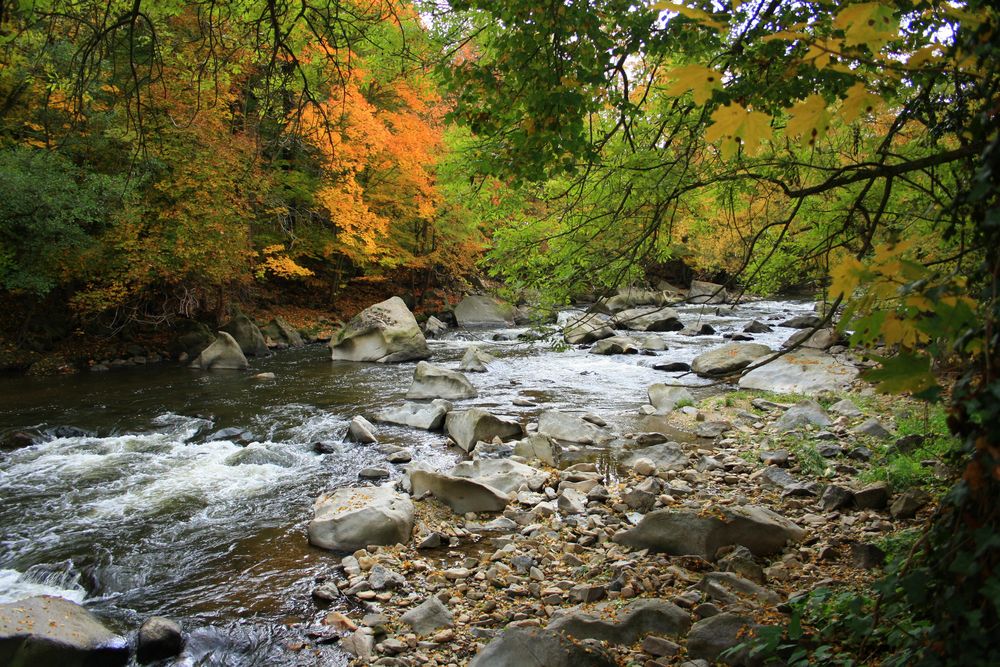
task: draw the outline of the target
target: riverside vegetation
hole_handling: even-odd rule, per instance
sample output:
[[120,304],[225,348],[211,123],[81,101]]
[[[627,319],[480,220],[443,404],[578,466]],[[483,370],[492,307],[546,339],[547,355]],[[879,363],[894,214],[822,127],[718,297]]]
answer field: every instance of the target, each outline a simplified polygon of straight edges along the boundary
[[[672,331],[686,324],[662,311],[678,299],[670,280],[691,287],[688,299],[808,287],[824,304],[797,344],[828,350],[847,331],[854,351],[808,352],[798,348],[766,364],[767,349],[728,343],[709,365],[719,375],[742,372],[741,387],[821,394],[821,386],[782,375],[798,367],[833,372],[837,391],[861,368],[877,391],[930,402],[923,419],[895,414],[894,448],[883,451],[857,439],[893,433],[884,424],[842,414],[833,422],[820,404],[787,408],[796,419],[831,421],[823,438],[774,435],[774,451],[786,450],[795,474],[780,468],[780,455],[752,481],[749,460],[762,442],[743,442],[725,431],[741,424],[740,414],[712,420],[708,406],[668,389],[650,392],[650,411],[667,411],[664,400],[707,418],[696,427],[721,450],[678,450],[678,469],[661,471],[655,461],[617,490],[605,471],[565,467],[532,484],[557,513],[577,518],[534,527],[508,517],[518,528],[496,552],[538,537],[536,562],[547,559],[547,537],[597,551],[599,559],[654,560],[659,575],[637,587],[573,551],[578,576],[594,571],[594,593],[551,585],[552,605],[605,594],[614,609],[625,591],[653,593],[659,604],[622,609],[621,622],[672,622],[681,658],[698,657],[687,622],[711,638],[747,639],[704,658],[806,664],[993,664],[1000,625],[997,8],[985,1],[538,3],[519,1],[301,3],[205,0],[197,3],[43,1],[0,7],[0,288],[5,369],[57,370],[102,359],[91,348],[101,339],[136,346],[122,363],[181,355],[202,368],[245,368],[269,341],[247,317],[231,307],[273,317],[271,343],[298,344],[287,319],[309,318],[332,335],[339,360],[412,361],[426,356],[418,328],[402,300],[362,327],[349,323],[334,336],[330,311],[346,317],[397,291],[424,315],[444,315],[475,280],[477,263],[495,279],[501,295],[548,316],[586,293],[611,317],[566,320],[560,346],[590,343],[601,338],[601,352],[656,351],[650,331]],[[740,544],[731,534],[762,515],[797,546],[767,545],[765,583],[801,568],[804,586],[818,583],[808,567],[836,557],[858,532],[891,532],[881,506],[857,509],[858,500],[895,487],[890,517],[926,508],[917,523],[882,545],[901,556],[860,594],[819,589],[801,599],[708,571],[693,592],[670,588],[729,557],[718,549]],[[502,661],[508,636],[533,639],[548,661],[612,660],[593,647],[565,641],[567,627],[598,634],[599,623],[570,612],[536,630],[520,618],[476,659]],[[780,491],[780,517],[748,509],[752,517],[700,515],[694,482],[741,486],[762,480]],[[683,526],[706,540],[667,558],[626,550],[629,498],[643,505],[649,525]],[[362,590],[383,551],[361,553],[343,566],[354,595],[391,603],[395,593]],[[540,601],[512,613],[550,617],[530,570],[499,578]],[[411,470],[407,482],[434,493],[456,482],[440,472]],[[403,645],[382,643],[379,661],[434,647],[404,636]],[[791,615],[782,619],[745,616],[741,594]],[[645,287],[632,312],[611,305],[625,285]],[[357,655],[374,648],[374,632],[352,629],[347,643]],[[448,373],[419,366],[433,388],[457,383]],[[843,534],[811,541],[812,528],[832,521]],[[604,481],[606,499],[565,485]],[[765,416],[747,411],[750,433],[769,430]],[[489,567],[443,581],[490,581]],[[392,337],[370,334],[388,321],[401,325]],[[592,639],[631,638],[619,625]],[[509,491],[476,489],[498,503]],[[202,322],[229,323],[219,338]],[[732,495],[734,511],[757,506]],[[691,278],[714,279],[706,295]]]

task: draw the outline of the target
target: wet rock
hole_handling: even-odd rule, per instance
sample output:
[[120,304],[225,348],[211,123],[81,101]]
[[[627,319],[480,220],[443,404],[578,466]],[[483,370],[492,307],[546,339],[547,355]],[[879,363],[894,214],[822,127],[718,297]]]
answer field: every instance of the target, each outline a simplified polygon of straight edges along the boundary
[[[723,613],[700,620],[693,625],[687,637],[687,655],[694,659],[703,659],[713,664],[720,659],[720,654],[742,642],[746,637],[748,629],[752,629],[754,625],[752,618],[732,613]],[[735,665],[743,664],[746,658],[746,652],[741,651],[739,655],[724,660],[725,664]]]
[[371,361],[379,363],[393,363],[425,359],[431,356],[426,341],[413,315],[400,297],[394,297],[367,308],[350,320],[330,342],[332,360],[357,361]]
[[448,329],[448,324],[436,317],[431,315],[423,325],[423,330],[426,337],[436,338],[446,333]]
[[417,498],[429,492],[460,515],[469,512],[495,512],[502,511],[510,501],[510,496],[488,485],[473,479],[458,477],[427,470],[410,470],[409,475],[411,493]]
[[370,467],[362,469],[358,474],[358,478],[366,480],[376,480],[385,479],[390,476],[390,472],[383,468]]
[[669,307],[657,306],[632,308],[619,312],[612,320],[612,325],[632,331],[656,332],[677,331],[683,329],[683,324],[680,320],[676,311]]
[[314,588],[311,592],[311,596],[319,600],[328,601],[335,601],[341,597],[341,592],[335,583],[331,581],[326,581]]
[[639,342],[634,339],[622,336],[615,336],[603,339],[596,342],[590,351],[591,354],[600,355],[635,354],[639,354],[641,346]]
[[822,391],[841,391],[858,377],[858,369],[852,365],[846,365],[828,354],[816,350],[800,349],[789,353],[749,372],[740,379],[739,384],[740,389],[754,389],[782,393],[793,393],[814,395]]
[[800,329],[811,329],[819,326],[822,322],[821,318],[815,315],[810,314],[796,316],[779,323],[778,326]]
[[428,635],[439,629],[453,626],[453,617],[448,608],[435,596],[430,596],[422,603],[406,612],[400,617],[400,621],[409,626],[419,635]]
[[618,663],[607,651],[598,645],[575,642],[562,633],[541,628],[509,626],[494,639],[469,663],[469,667],[615,667]]
[[436,399],[457,400],[476,397],[479,393],[463,374],[436,366],[425,361],[420,361],[415,368],[412,383],[406,395],[406,399]]
[[170,619],[154,616],[143,622],[139,629],[137,637],[136,658],[139,663],[143,664],[176,656],[181,652],[184,643],[181,625]]
[[646,459],[652,462],[656,469],[680,471],[688,467],[690,462],[688,456],[678,443],[668,442],[642,448],[634,451],[622,461],[624,465],[634,467],[639,459]]
[[647,391],[649,402],[655,408],[657,414],[667,414],[674,410],[677,405],[681,403],[688,404],[694,404],[694,397],[687,388],[657,383],[650,386]]
[[321,495],[314,504],[314,517],[308,526],[309,541],[313,545],[330,550],[352,552],[370,545],[387,545],[408,542],[412,531],[414,510],[413,505],[408,497],[385,487],[367,487],[363,488],[340,488],[329,494]]
[[514,307],[487,295],[468,295],[454,309],[454,313],[458,326],[466,328],[471,327],[484,327],[509,326],[514,324]]
[[658,510],[645,515],[636,527],[614,534],[613,541],[639,549],[647,548],[672,555],[696,555],[711,560],[722,546],[744,545],[756,556],[766,556],[780,552],[788,541],[797,542],[805,536],[805,531],[787,519],[763,507],[747,505],[742,507],[719,507],[717,513],[703,515],[692,510]]
[[680,331],[680,335],[693,336],[713,335],[717,332],[713,327],[706,323],[696,327],[686,327]]
[[407,402],[397,408],[387,408],[377,411],[373,416],[376,421],[403,425],[426,430],[440,430],[444,424],[446,417],[452,409],[452,404],[448,401],[441,399],[437,399],[428,404]]
[[647,336],[642,338],[640,342],[641,352],[648,354],[652,352],[663,351],[667,350],[668,346],[661,336]]
[[682,362],[667,362],[656,364],[652,367],[656,370],[667,372],[687,372],[691,371],[691,367],[689,364]]
[[615,332],[608,324],[607,318],[592,314],[585,314],[569,323],[563,330],[563,337],[566,342],[573,345],[594,343],[599,340],[615,336]]
[[92,614],[82,606],[62,598],[51,596],[38,596],[0,605],[0,657],[6,665],[77,665],[112,666],[125,665],[129,658],[129,648],[126,640],[108,629]]
[[876,482],[854,492],[854,502],[859,509],[869,509],[880,510],[885,508],[888,504],[890,496],[890,491],[888,485],[883,482]]
[[355,416],[350,423],[347,434],[348,440],[363,444],[368,444],[377,443],[377,439],[373,433],[376,428],[362,416]]
[[558,440],[583,444],[595,444],[607,438],[607,433],[576,415],[550,410],[540,413],[538,420],[538,433],[545,436]]
[[657,599],[642,599],[631,602],[623,608],[608,610],[599,616],[578,609],[569,611],[556,618],[549,624],[548,629],[559,632],[579,640],[592,639],[618,645],[631,645],[647,634],[679,636],[685,633],[690,626],[690,618],[689,614],[671,602]]
[[464,372],[486,372],[488,364],[496,360],[493,356],[481,350],[476,346],[470,346],[464,354],[460,362],[459,369]]
[[449,436],[465,451],[470,451],[475,448],[476,443],[481,441],[488,442],[497,437],[502,441],[518,438],[522,435],[522,429],[519,423],[513,420],[495,416],[480,408],[473,408],[465,411],[458,411],[449,413],[445,421],[445,429]]
[[770,326],[757,320],[754,320],[746,325],[743,330],[744,333],[757,334],[772,332],[774,330]]
[[269,356],[270,352],[259,328],[245,314],[238,314],[220,329],[224,332],[230,334],[237,343],[244,354],[248,356],[263,357]]
[[703,377],[710,377],[730,374],[741,370],[770,353],[771,349],[765,345],[752,343],[728,343],[702,353],[695,357],[691,365],[694,372]]
[[930,503],[931,497],[928,493],[920,489],[910,489],[898,495],[891,504],[889,510],[893,518],[900,520],[910,519],[914,517],[920,509]]
[[801,330],[795,333],[782,343],[782,348],[788,348],[796,346],[812,349],[821,350],[825,350],[840,342],[840,335],[835,329],[829,328],[824,328],[819,330],[805,329]]
[[691,285],[688,291],[688,302],[696,304],[708,303],[717,304],[726,303],[728,296],[726,289],[721,285],[705,281],[696,280],[692,280]]
[[785,432],[808,425],[813,425],[823,427],[829,426],[833,423],[822,407],[815,401],[807,400],[801,402],[790,408],[775,422],[774,427],[780,432]]
[[210,442],[217,441],[228,441],[243,446],[251,444],[256,438],[254,434],[247,430],[240,427],[227,427],[214,432],[205,439]]
[[446,541],[439,532],[432,532],[419,541],[416,547],[418,549],[435,549],[441,547]]
[[878,418],[873,417],[866,420],[857,426],[851,429],[851,432],[855,434],[864,435],[880,439],[891,439],[893,435],[882,423]]
[[239,345],[228,332],[220,331],[216,340],[203,350],[190,365],[203,370],[242,370],[249,367],[247,360]]

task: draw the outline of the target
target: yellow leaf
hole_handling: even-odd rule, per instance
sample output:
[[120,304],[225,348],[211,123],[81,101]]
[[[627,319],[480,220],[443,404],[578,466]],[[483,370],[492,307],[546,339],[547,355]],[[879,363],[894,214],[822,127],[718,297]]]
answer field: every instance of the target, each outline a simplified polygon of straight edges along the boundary
[[830,291],[830,295],[835,298],[843,294],[845,298],[850,298],[861,282],[865,271],[864,266],[858,260],[853,257],[846,257],[830,270],[831,282]]
[[652,7],[656,10],[673,12],[697,21],[709,27],[719,30],[723,30],[725,26],[721,23],[713,19],[711,14],[699,9],[688,7],[678,2],[666,0],[654,3]]
[[940,45],[928,45],[912,53],[906,62],[906,67],[915,69],[927,64],[941,60],[942,55]]
[[699,65],[688,65],[668,71],[667,76],[675,81],[665,90],[667,95],[676,96],[682,95],[688,91],[692,92],[695,103],[701,105],[710,99],[713,91],[722,88],[722,75],[716,70]]
[[883,265],[895,261],[909,250],[915,245],[916,240],[912,239],[908,239],[893,243],[881,244],[876,249],[874,257],[874,264]]
[[868,114],[872,113],[883,104],[881,97],[869,92],[863,83],[857,83],[847,90],[847,95],[841,107],[841,115],[845,122],[850,123],[854,122],[861,114]]
[[747,155],[755,155],[771,135],[770,116],[761,112],[751,111],[737,104],[720,107],[711,115],[712,125],[706,130],[705,139],[710,142],[721,141],[720,149],[724,157],[730,157],[734,154],[738,143],[742,144]]
[[849,5],[839,12],[834,21],[834,27],[845,31],[844,44],[850,46],[867,45],[872,52],[876,52],[889,41],[898,36],[898,21],[894,18],[891,7],[878,2]]
[[811,61],[814,66],[821,69],[829,65],[830,61],[832,55],[839,55],[840,51],[839,44],[833,40],[829,39],[816,39],[810,46],[810,50],[804,55],[804,60]]
[[826,132],[830,124],[830,115],[827,108],[826,100],[820,95],[814,94],[805,99],[790,110],[791,118],[786,127],[786,135],[790,137],[800,137],[803,144],[812,145],[818,137]]

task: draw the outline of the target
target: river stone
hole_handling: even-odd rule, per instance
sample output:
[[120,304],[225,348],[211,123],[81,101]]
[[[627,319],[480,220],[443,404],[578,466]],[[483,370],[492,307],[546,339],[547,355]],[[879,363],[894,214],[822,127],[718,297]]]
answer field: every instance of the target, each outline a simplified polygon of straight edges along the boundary
[[618,663],[607,651],[598,645],[580,643],[572,640],[560,632],[534,627],[508,626],[480,651],[469,664],[469,667],[615,667]]
[[615,326],[634,331],[646,331],[659,332],[678,331],[684,328],[675,309],[663,306],[648,306],[628,309],[617,314],[612,321]]
[[273,340],[294,348],[303,347],[305,344],[300,333],[283,318],[278,315],[270,320],[266,326],[261,329],[261,333],[265,336]]
[[362,416],[355,416],[351,421],[349,426],[347,435],[349,440],[362,444],[372,444],[377,442],[377,438],[373,434],[375,427]]
[[609,325],[607,317],[590,313],[585,313],[573,318],[563,327],[563,335],[565,342],[575,345],[592,343],[599,340],[616,336],[614,331]]
[[707,377],[730,374],[739,371],[773,351],[767,346],[762,344],[748,343],[728,343],[702,353],[695,357],[691,364],[692,370],[700,376]]
[[363,664],[369,664],[373,661],[375,644],[374,633],[371,628],[359,628],[352,633],[341,639],[340,645],[344,650],[357,658]]
[[548,466],[555,467],[557,463],[557,458],[559,447],[548,438],[542,435],[534,434],[522,440],[517,441],[514,446],[513,455],[520,456],[529,461],[536,460]]
[[865,435],[881,439],[891,439],[893,435],[878,418],[872,417],[851,429],[851,433]]
[[800,329],[813,329],[822,323],[822,318],[813,314],[806,314],[793,317],[778,324],[778,326]]
[[606,433],[596,426],[575,415],[551,410],[540,413],[538,419],[538,433],[556,440],[585,444],[594,444],[606,438]]
[[845,398],[830,406],[829,412],[848,417],[858,417],[863,416],[863,413],[854,402],[847,398]]
[[403,425],[426,430],[440,430],[444,424],[446,417],[452,409],[452,404],[448,401],[441,399],[437,399],[428,404],[407,402],[397,408],[385,408],[373,414],[376,421]]
[[414,497],[419,497],[429,492],[459,515],[469,512],[496,512],[504,510],[510,501],[510,497],[505,493],[475,479],[454,476],[429,470],[411,469],[408,474],[410,490]]
[[406,395],[407,399],[440,399],[456,400],[476,397],[479,393],[463,374],[436,366],[425,361],[420,361],[415,368],[412,383]]
[[473,450],[479,441],[489,442],[496,438],[505,441],[520,437],[523,432],[520,424],[514,420],[498,417],[478,408],[474,408],[464,411],[449,412],[445,421],[445,429],[449,436],[463,449],[468,452]]
[[653,335],[644,337],[640,341],[641,352],[647,353],[667,350],[668,346],[662,337]]
[[244,354],[248,356],[263,357],[268,356],[270,353],[260,329],[243,313],[237,315],[220,329],[230,334],[240,347]]
[[449,473],[453,476],[471,479],[488,485],[506,494],[516,493],[523,485],[532,491],[538,491],[542,489],[549,477],[548,473],[524,464],[507,459],[480,459],[473,461],[463,461],[454,466]]
[[514,322],[514,309],[511,305],[485,295],[468,295],[454,309],[454,314],[459,327],[504,326],[511,326]]
[[417,322],[401,298],[393,297],[367,308],[350,320],[330,341],[331,359],[336,360],[367,362],[390,363],[427,359],[431,354]]
[[800,349],[785,355],[749,372],[739,380],[740,389],[756,389],[779,393],[794,393],[812,395],[825,391],[838,392],[855,380],[858,375],[858,368],[841,363],[831,356],[821,351],[805,349]]
[[774,427],[780,432],[786,432],[801,427],[811,425],[822,427],[830,426],[832,422],[821,405],[814,401],[806,400],[791,407],[774,423]]
[[618,313],[626,309],[644,306],[664,306],[671,302],[671,297],[668,292],[629,288],[624,288],[619,290],[617,294],[599,302],[606,311],[612,313]]
[[597,341],[590,350],[590,354],[603,355],[636,354],[640,353],[640,343],[634,339],[623,336],[615,336]]
[[[731,613],[722,613],[700,620],[693,625],[687,637],[687,656],[693,659],[703,659],[713,664],[720,659],[720,654],[745,640],[747,629],[754,629],[754,624],[751,618]],[[744,664],[747,655],[742,655],[735,658],[722,659],[725,664],[735,665]]]
[[217,370],[221,369],[240,370],[248,368],[249,364],[240,346],[230,334],[224,331],[220,331],[215,341],[203,350],[191,364],[191,367],[196,367],[205,370]]
[[768,333],[773,331],[772,327],[757,320],[753,320],[743,328],[743,332],[753,334]]
[[432,595],[419,605],[407,611],[400,618],[400,622],[410,626],[417,635],[427,635],[441,628],[453,626],[453,618],[451,612],[437,597]]
[[832,328],[824,328],[819,330],[805,329],[798,331],[788,338],[782,345],[783,348],[789,348],[798,345],[801,347],[820,350],[826,350],[839,342],[841,336]]
[[884,482],[875,482],[853,493],[853,499],[856,506],[860,509],[869,509],[880,510],[885,509],[888,504],[891,495],[888,484]]
[[638,460],[644,458],[650,460],[658,470],[671,470],[678,471],[686,469],[689,464],[689,458],[678,443],[672,442],[666,442],[635,450],[622,462],[627,466],[635,466]]
[[440,336],[447,332],[448,328],[447,324],[435,316],[431,315],[424,324],[423,329],[425,336],[433,338]]
[[657,364],[652,367],[656,370],[667,372],[687,372],[691,371],[691,367],[688,363],[682,362],[666,362]]
[[460,362],[459,369],[465,372],[486,372],[488,369],[486,365],[495,360],[493,356],[481,350],[476,346],[470,346],[464,354]]
[[718,304],[727,302],[728,296],[726,290],[722,285],[705,281],[696,280],[692,280],[690,288],[688,292],[688,301],[695,304],[708,303]]
[[314,517],[308,526],[309,543],[328,550],[353,552],[371,545],[389,545],[409,542],[414,520],[414,506],[409,498],[386,487],[339,488],[331,494],[323,494],[314,502]]
[[757,556],[768,556],[780,552],[788,541],[799,542],[805,535],[805,531],[794,523],[763,507],[747,505],[742,507],[718,507],[716,513],[703,515],[695,511],[663,509],[646,514],[637,526],[614,535],[614,541],[638,549],[646,548],[671,555],[696,555],[712,560],[722,546],[743,545]]
[[170,619],[154,616],[143,622],[139,629],[137,637],[136,658],[140,664],[161,660],[178,655],[181,651],[184,644],[181,625]]
[[690,615],[672,603],[656,599],[635,600],[623,608],[612,608],[599,616],[577,609],[571,610],[559,616],[548,625],[548,629],[557,631],[579,640],[592,639],[618,645],[632,645],[647,634],[678,636],[686,633],[691,624]]
[[661,383],[657,383],[650,386],[647,391],[649,401],[656,410],[656,414],[667,414],[674,410],[678,403],[683,402],[689,404],[694,404],[694,398],[688,389],[683,387],[668,385]]
[[37,596],[10,603],[0,604],[0,663],[14,667],[26,667],[36,665],[59,665],[65,667],[100,667],[125,665],[129,659],[129,648],[126,639],[110,631],[90,612],[76,603],[54,596]]

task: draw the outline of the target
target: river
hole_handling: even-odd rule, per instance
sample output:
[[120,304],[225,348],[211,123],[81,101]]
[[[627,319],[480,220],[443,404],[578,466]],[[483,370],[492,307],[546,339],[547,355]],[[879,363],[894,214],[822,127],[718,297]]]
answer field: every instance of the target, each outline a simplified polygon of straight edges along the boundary
[[[333,644],[297,650],[309,628],[327,613],[309,597],[316,580],[338,563],[337,555],[308,546],[305,530],[314,497],[325,489],[358,483],[358,471],[369,466],[387,467],[397,480],[403,471],[387,463],[377,447],[341,442],[351,417],[403,402],[414,364],[388,365],[330,362],[327,347],[311,346],[252,362],[252,372],[202,372],[171,363],[71,376],[0,378],[0,438],[18,430],[38,435],[36,444],[0,454],[0,603],[40,594],[55,594],[83,603],[121,633],[131,633],[150,614],[177,618],[191,635],[178,665],[346,665],[348,657]],[[812,311],[812,303],[763,301],[718,310],[717,306],[678,307],[685,325],[711,324],[716,335],[693,337],[662,333],[669,349],[655,355],[596,356],[583,349],[560,350],[547,343],[515,340],[524,329],[457,331],[430,343],[434,362],[453,369],[467,346],[475,344],[497,357],[486,374],[468,374],[480,397],[456,403],[456,408],[476,406],[526,421],[545,408],[597,413],[619,432],[644,428],[637,408],[646,402],[646,387],[678,377],[652,368],[655,363],[690,360],[702,350],[723,343],[722,333],[738,331],[752,319],[782,318]],[[411,447],[414,459],[442,470],[462,458],[441,434],[377,424],[380,442]],[[774,333],[754,335],[756,340],[776,348],[794,331],[776,326]],[[249,445],[213,435],[232,426],[250,432]],[[316,453],[315,442],[334,443],[335,453]],[[261,372],[274,372],[274,380],[253,377]],[[683,382],[699,384],[690,374]]]

